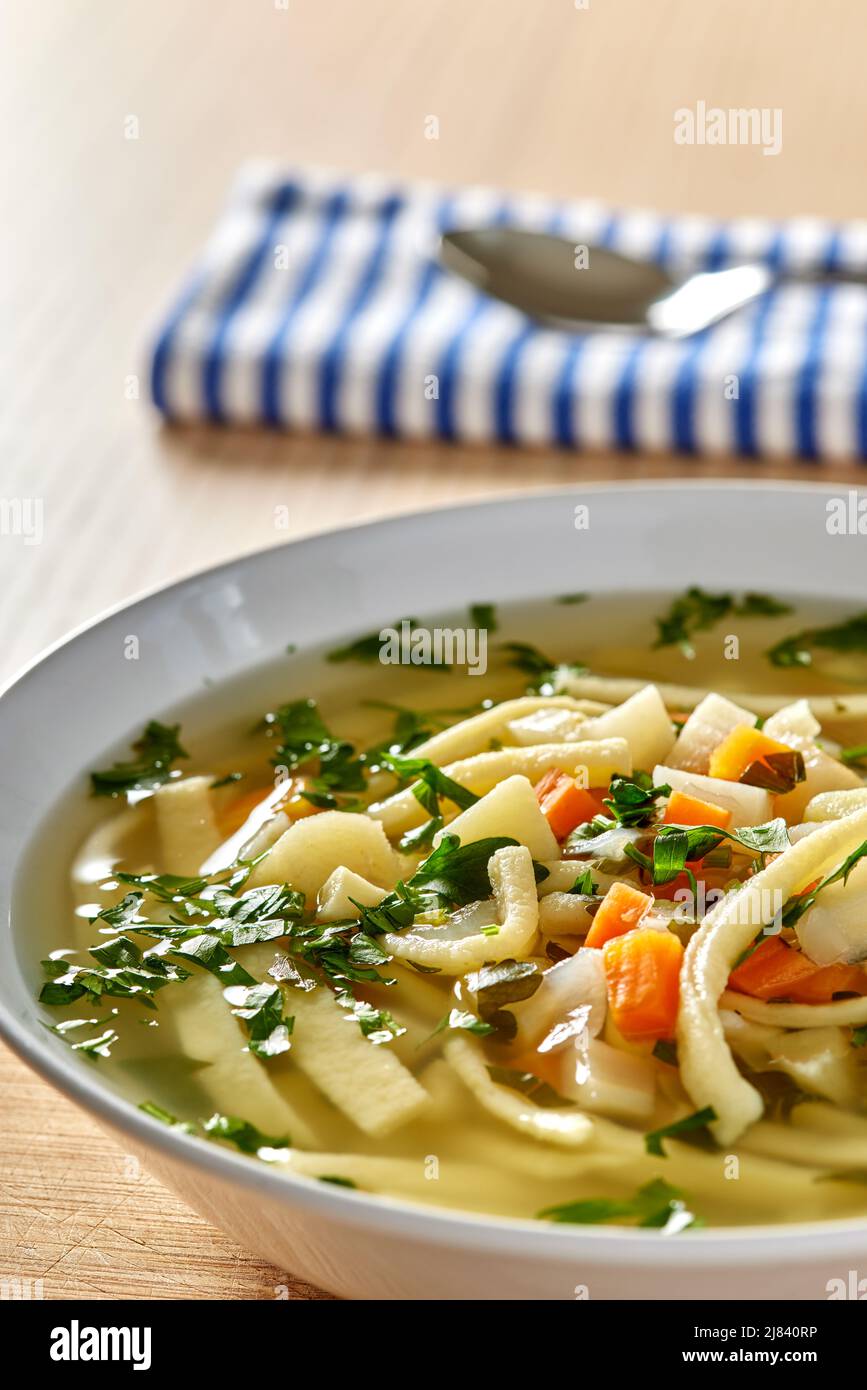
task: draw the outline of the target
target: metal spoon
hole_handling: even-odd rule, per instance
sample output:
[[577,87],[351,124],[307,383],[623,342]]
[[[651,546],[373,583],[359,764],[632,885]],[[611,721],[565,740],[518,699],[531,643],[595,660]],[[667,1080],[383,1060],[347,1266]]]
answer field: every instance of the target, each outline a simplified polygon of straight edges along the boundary
[[[717,271],[697,273],[678,278],[659,267],[598,246],[586,247],[586,257],[576,255],[575,241],[551,234],[504,227],[451,230],[441,237],[440,262],[492,296],[507,302],[543,324],[569,331],[605,326],[676,338],[691,335],[724,318],[768,290],[779,277],[770,267],[752,262]],[[796,276],[800,280],[866,282],[862,275],[818,272]]]

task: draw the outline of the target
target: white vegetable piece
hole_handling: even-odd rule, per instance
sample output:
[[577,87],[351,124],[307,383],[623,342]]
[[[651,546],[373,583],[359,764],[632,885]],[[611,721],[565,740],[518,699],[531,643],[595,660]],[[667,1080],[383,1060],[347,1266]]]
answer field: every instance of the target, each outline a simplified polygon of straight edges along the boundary
[[809,821],[805,821],[795,826],[789,826],[788,833],[790,843],[794,844],[807,837],[816,831],[820,828],[821,822],[817,821],[813,822]]
[[374,885],[360,875],[342,865],[331,873],[319,891],[317,902],[317,919],[324,921],[335,921],[360,917],[357,902],[366,907],[376,907],[386,895],[386,890]]
[[867,959],[867,861],[861,860],[852,870],[847,882],[839,881],[822,890],[817,896],[815,903],[797,923],[796,930],[800,944],[806,955],[818,965],[824,966],[836,963],[856,963]]
[[836,820],[860,810],[867,808],[867,786],[856,789],[841,790],[818,793],[807,804],[804,815],[805,821],[819,823]]
[[556,742],[577,741],[583,737],[583,731],[587,723],[587,716],[576,711],[555,707],[542,708],[509,723],[506,727],[506,732],[516,744],[526,746]]
[[396,856],[381,826],[363,814],[327,811],[295,822],[280,838],[261,862],[253,870],[248,881],[250,887],[286,882],[312,900],[334,869],[343,866],[384,887],[392,887],[396,881],[398,869]]
[[654,768],[653,777],[654,785],[669,784],[674,792],[678,790],[722,807],[731,812],[731,828],[764,824],[772,818],[773,802],[769,793],[761,788],[695,773],[682,771],[668,766],[659,765]]
[[622,704],[585,724],[582,736],[586,738],[624,737],[630,745],[634,768],[647,769],[666,758],[671,751],[675,738],[673,726],[658,688],[651,684],[638,691]]
[[721,695],[712,693],[704,697],[689,716],[676,741],[669,760],[671,767],[697,773],[707,773],[710,755],[734,729],[742,725],[755,726],[755,715]]
[[[532,858],[524,845],[504,847],[493,854],[488,864],[488,873],[495,898],[497,931],[488,935],[482,928],[489,922],[469,913],[457,914],[447,926],[413,925],[398,933],[385,933],[380,940],[384,949],[398,959],[437,969],[448,975],[462,975],[486,962],[525,956],[533,945],[538,929],[538,904]],[[462,931],[462,935],[453,935],[456,926]]]
[[552,1030],[557,1030],[564,1038],[582,1033],[595,1038],[604,1025],[607,1008],[606,979],[601,950],[581,948],[573,956],[552,966],[543,973],[541,984],[529,999],[507,1006],[517,1021],[516,1043],[523,1049],[537,1049],[547,1051],[556,1044],[556,1037],[551,1037]]
[[595,904],[596,900],[582,895],[565,892],[554,892],[539,899],[539,930],[545,938],[561,936],[585,936],[592,922],[592,914],[589,909]]
[[535,860],[552,859],[558,855],[558,843],[540,808],[536,795],[528,778],[516,775],[508,778],[459,815],[434,837],[434,846],[438,845],[444,834],[457,835],[463,845],[494,836],[505,836],[515,839],[529,850]]
[[211,788],[212,779],[202,775],[167,783],[153,795],[160,841],[160,866],[163,871],[172,874],[195,874],[219,845],[221,837],[216,823]]
[[804,1089],[820,1095],[841,1106],[851,1106],[856,1099],[857,1085],[856,1065],[850,1041],[839,1027],[825,1027],[784,1034],[772,1048],[772,1069],[785,1072]]
[[616,881],[616,876],[602,871],[593,862],[570,859],[560,859],[552,861],[541,861],[549,875],[538,884],[538,895],[541,901],[547,896],[553,894],[568,895],[578,877],[584,873],[589,866],[591,870],[591,876],[600,896],[603,896],[612,883]]
[[856,772],[822,750],[813,746],[807,745],[801,749],[805,766],[805,779],[796,785],[793,790],[777,797],[775,803],[776,813],[783,816],[790,822],[798,822],[804,818],[807,805],[818,794],[849,789],[858,790],[863,788],[862,780]]
[[814,715],[807,699],[801,699],[772,714],[764,723],[763,731],[768,737],[787,744],[795,749],[814,744],[821,733],[821,725]]
[[649,1058],[627,1053],[599,1039],[578,1039],[563,1049],[558,1059],[560,1063],[559,1079],[554,1083],[557,1092],[576,1102],[581,1108],[613,1118],[639,1122],[648,1120],[653,1113],[656,1084],[656,1068]]
[[749,1020],[735,1013],[720,1010],[720,1018],[729,1047],[755,1072],[770,1071],[783,1072],[790,1076],[803,1090],[813,1092],[842,1105],[851,1105],[855,1099],[856,1085],[855,1061],[850,1043],[842,1028],[834,1026],[811,1027],[798,1031],[790,1031]]
[[286,990],[287,1009],[295,1018],[291,1054],[294,1061],[317,1087],[365,1133],[374,1136],[385,1135],[418,1116],[429,1104],[429,1095],[388,1046],[375,1044],[362,1034],[357,1024],[338,1003],[327,987],[319,986],[308,992],[291,988]]

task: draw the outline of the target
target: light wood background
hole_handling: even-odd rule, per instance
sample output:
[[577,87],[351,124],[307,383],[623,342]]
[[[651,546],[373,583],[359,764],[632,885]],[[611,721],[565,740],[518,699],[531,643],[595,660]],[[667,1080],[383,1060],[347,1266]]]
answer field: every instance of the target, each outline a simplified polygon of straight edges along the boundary
[[[386,513],[582,478],[734,473],[813,476],[803,465],[593,457],[162,429],[143,401],[125,399],[125,378],[143,372],[142,339],[194,258],[237,164],[256,155],[570,195],[594,194],[615,202],[706,213],[866,215],[862,136],[867,125],[867,10],[843,0],[588,0],[358,0],[60,0],[34,5],[20,0],[5,9],[0,50],[3,209],[0,236],[5,301],[0,384],[0,497],[43,499],[45,531],[40,546],[0,534],[0,677],[8,677],[48,642],[117,601],[230,556],[286,539],[272,527],[275,505],[288,505],[294,535]],[[240,1250],[134,1167],[88,1120],[0,1048],[0,1277],[41,1280],[45,1298],[272,1298],[282,1284],[299,1299],[321,1296]],[[755,148],[676,147],[672,111],[701,99],[710,105],[781,107],[783,152],[768,158]],[[440,140],[423,138],[428,115],[440,117]],[[139,118],[139,139],[123,138],[128,116]]]

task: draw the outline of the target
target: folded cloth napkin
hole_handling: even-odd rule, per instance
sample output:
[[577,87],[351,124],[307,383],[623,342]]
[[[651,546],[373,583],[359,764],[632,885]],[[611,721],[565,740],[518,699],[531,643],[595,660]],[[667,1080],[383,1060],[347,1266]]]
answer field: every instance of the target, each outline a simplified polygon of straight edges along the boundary
[[476,188],[454,191],[369,177],[339,177],[315,170],[292,172],[257,165],[244,168],[195,271],[156,336],[150,362],[152,399],[168,419],[415,437],[573,447],[801,456],[806,458],[867,457],[867,285],[783,282],[747,309],[688,340],[665,341],[608,329],[576,334],[544,328],[441,268],[436,258],[438,235],[448,227],[497,223],[557,231],[581,244],[600,244],[660,263],[676,273],[761,259],[782,272],[841,269],[867,273],[867,222],[835,224],[804,218],[781,222],[613,212],[594,202],[511,195]]

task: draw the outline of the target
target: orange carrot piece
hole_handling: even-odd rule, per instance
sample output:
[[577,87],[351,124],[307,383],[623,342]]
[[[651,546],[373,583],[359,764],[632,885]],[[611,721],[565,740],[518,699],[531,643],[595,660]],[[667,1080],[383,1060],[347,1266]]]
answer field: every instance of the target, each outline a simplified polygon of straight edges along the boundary
[[252,812],[270,792],[271,786],[266,786],[240,793],[224,806],[219,813],[218,818],[219,829],[222,835],[227,838],[241,828]]
[[777,936],[767,938],[739,965],[730,973],[729,986],[738,991],[763,1000],[794,997],[793,993],[803,982],[816,974],[819,968],[804,953],[789,946]]
[[634,930],[653,905],[653,898],[626,883],[616,882],[610,886],[594,917],[585,941],[586,946],[600,948],[612,939]]
[[610,940],[604,948],[604,962],[612,1021],[627,1042],[672,1039],[675,1033],[679,1001],[679,980],[684,948],[677,937],[669,931],[644,928]]
[[602,802],[593,792],[580,787],[574,778],[556,769],[552,769],[542,777],[534,789],[541,809],[557,839],[562,839],[580,824],[590,820],[597,814],[607,814]]
[[736,782],[753,762],[761,761],[771,755],[792,754],[792,747],[770,738],[759,730],[747,725],[738,725],[711,754],[708,771],[710,776]]
[[861,965],[834,964],[829,966],[818,968],[814,975],[798,981],[790,996],[793,1001],[801,1003],[830,1003],[836,994],[867,995],[867,974]]
[[731,812],[723,807],[679,791],[674,791],[669,800],[663,820],[665,824],[675,824],[691,826],[712,825],[722,829],[728,828],[731,820]]

